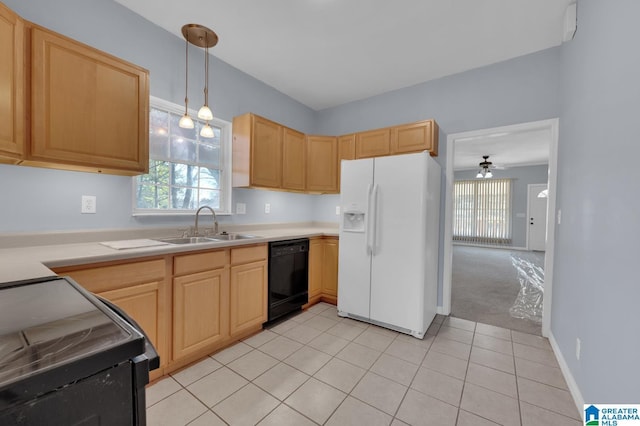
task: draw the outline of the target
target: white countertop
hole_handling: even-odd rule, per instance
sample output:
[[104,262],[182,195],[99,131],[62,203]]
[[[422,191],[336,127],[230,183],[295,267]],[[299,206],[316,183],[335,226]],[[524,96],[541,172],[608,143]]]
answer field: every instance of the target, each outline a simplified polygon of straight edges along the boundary
[[[105,246],[98,241],[94,242],[72,243],[8,248],[0,249],[0,282],[8,282],[45,277],[55,275],[49,268],[137,258],[160,255],[259,243],[298,238],[307,238],[321,236],[338,236],[338,227],[316,226],[311,225],[299,227],[285,227],[279,226],[271,228],[257,229],[252,228],[245,233],[260,237],[246,240],[220,241],[207,243],[189,244],[171,244],[148,247],[124,249],[116,249]],[[108,239],[104,241],[114,241]]]

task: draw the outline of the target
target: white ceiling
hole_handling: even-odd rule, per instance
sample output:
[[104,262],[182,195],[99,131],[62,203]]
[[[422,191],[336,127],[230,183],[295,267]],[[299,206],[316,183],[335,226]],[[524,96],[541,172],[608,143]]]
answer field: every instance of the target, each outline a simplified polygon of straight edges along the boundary
[[213,29],[221,40],[211,51],[213,55],[284,93],[315,110],[323,109],[545,49],[561,44],[564,12],[571,0],[272,0],[185,0],[177,1],[139,0],[114,0],[182,38],[180,30],[185,23],[198,23]]
[[484,155],[489,155],[489,160],[498,168],[506,168],[545,164],[548,164],[551,135],[548,129],[514,132],[490,132],[483,136],[465,138],[456,140],[454,148],[454,170],[478,170]]

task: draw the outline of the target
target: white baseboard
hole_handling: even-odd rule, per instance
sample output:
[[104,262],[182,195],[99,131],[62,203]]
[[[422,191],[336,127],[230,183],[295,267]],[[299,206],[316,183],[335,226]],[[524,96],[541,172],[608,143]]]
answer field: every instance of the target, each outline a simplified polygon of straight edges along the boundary
[[436,313],[442,315],[449,315],[444,313],[444,308],[441,306],[437,306]]
[[568,366],[552,332],[550,332],[548,337],[554,353],[564,377],[570,392],[573,398],[579,413],[582,417],[584,414],[584,399],[578,386]]

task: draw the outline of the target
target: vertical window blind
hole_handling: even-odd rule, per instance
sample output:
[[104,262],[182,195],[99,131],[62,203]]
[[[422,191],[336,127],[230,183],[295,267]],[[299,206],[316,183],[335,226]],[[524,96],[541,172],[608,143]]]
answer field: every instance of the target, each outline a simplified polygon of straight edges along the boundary
[[456,181],[454,185],[454,222],[453,237],[454,241],[484,244],[510,245],[512,240],[511,229],[511,222],[512,198],[511,193],[512,183],[511,179],[484,179],[480,180],[470,180]]

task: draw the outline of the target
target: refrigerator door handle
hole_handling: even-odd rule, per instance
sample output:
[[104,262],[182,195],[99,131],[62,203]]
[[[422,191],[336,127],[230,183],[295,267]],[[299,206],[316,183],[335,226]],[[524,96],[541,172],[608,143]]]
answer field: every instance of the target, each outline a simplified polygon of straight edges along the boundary
[[372,209],[371,204],[372,186],[370,183],[367,188],[367,212],[365,232],[366,234],[365,238],[366,250],[368,256],[372,253],[372,248],[370,239],[371,231],[371,216],[370,216]]
[[372,222],[371,231],[371,252],[374,256],[376,253],[377,243],[377,239],[378,205],[378,184],[374,184],[372,192],[372,207],[370,210],[371,224]]

